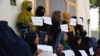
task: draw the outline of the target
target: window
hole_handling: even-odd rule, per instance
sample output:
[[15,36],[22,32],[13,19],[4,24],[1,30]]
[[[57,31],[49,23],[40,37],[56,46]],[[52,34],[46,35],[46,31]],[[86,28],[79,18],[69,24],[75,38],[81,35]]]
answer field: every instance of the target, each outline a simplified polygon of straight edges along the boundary
[[65,0],[67,5],[67,12],[69,12],[71,16],[76,16],[77,15],[77,11],[76,8],[77,8],[76,4],[77,0]]
[[[52,3],[54,3],[53,0],[38,0],[38,1],[37,0],[34,0],[34,12],[37,6],[37,5],[41,5],[45,7],[46,10],[46,16],[49,16],[51,14],[51,10],[52,8],[51,8]],[[69,12],[70,14],[75,16],[77,15],[77,11],[76,8],[78,7],[76,5],[77,0],[62,0],[65,1],[64,3],[65,3],[66,8],[64,8],[65,10],[66,11]],[[57,1],[60,1],[60,0],[57,0]],[[55,2],[55,4],[58,2]],[[63,7],[65,7],[63,6]],[[52,2],[52,3],[51,3]],[[54,5],[55,6],[55,5]],[[62,7],[61,7],[62,8]],[[66,8],[67,8],[67,9]],[[63,12],[62,12],[63,13]]]

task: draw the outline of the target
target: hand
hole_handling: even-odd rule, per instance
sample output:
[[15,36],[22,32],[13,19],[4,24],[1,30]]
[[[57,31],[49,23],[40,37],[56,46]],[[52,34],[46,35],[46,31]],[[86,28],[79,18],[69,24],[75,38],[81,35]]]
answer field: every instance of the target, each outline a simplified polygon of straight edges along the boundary
[[37,54],[39,54],[43,51],[40,49],[39,49],[37,50]]
[[32,26],[32,22],[30,22],[29,21],[28,26]]

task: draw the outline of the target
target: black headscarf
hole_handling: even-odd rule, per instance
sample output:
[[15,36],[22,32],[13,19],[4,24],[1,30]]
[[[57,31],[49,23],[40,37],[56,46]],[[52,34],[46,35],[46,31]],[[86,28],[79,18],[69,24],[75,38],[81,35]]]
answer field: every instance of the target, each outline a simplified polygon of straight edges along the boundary
[[[45,8],[42,6],[38,6],[36,12],[35,16],[44,16],[45,11]],[[42,11],[43,9],[44,11]]]
[[32,56],[32,54],[28,45],[27,46],[27,42],[26,44],[22,39],[18,37],[12,29],[13,28],[11,28],[8,26],[8,22],[6,21],[0,21],[0,56]]
[[30,33],[26,33],[26,36],[25,40],[29,45],[32,53],[34,54],[36,52],[37,48],[37,44],[34,43],[34,42],[36,38],[36,34],[38,33],[34,32],[28,32]]
[[[44,16],[45,12],[45,8],[42,6],[38,6],[35,13],[35,16],[41,17]],[[43,25],[44,26],[38,26],[38,31],[47,31],[47,26],[44,22]]]
[[71,44],[70,45],[72,48],[75,54],[75,56],[81,56],[81,53],[79,51],[80,45],[76,42],[80,39],[81,39],[80,35],[76,35],[72,40]]

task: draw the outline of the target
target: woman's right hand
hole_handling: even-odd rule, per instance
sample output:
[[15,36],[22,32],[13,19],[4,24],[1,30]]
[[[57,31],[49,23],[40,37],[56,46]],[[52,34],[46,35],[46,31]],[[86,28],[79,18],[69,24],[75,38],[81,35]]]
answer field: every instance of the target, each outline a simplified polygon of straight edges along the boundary
[[33,24],[34,23],[30,22],[29,21],[28,26],[32,26]]

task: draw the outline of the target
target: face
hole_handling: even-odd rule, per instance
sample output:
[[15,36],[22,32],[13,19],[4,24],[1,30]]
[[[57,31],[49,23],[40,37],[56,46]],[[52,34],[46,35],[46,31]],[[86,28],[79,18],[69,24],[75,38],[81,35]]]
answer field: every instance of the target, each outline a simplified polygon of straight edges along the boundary
[[81,40],[80,38],[77,42],[80,46],[81,43]]
[[68,36],[65,32],[63,39],[64,43],[66,40],[67,42]]
[[56,49],[56,53],[58,53],[62,51],[63,49],[63,45],[59,43]]
[[61,16],[59,12],[55,17],[56,19],[61,20]]
[[27,7],[33,8],[32,7],[32,3],[30,1],[28,5]]
[[60,11],[55,11],[53,15],[53,17],[57,20],[61,20],[61,15]]
[[39,43],[39,37],[37,33],[34,43],[37,44]]
[[40,11],[45,12],[45,10],[43,9]]
[[45,37],[44,42],[47,43],[48,41],[48,35],[45,35]]

